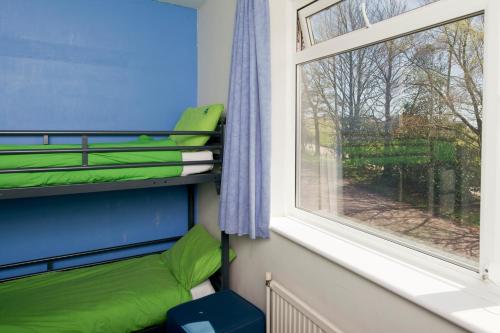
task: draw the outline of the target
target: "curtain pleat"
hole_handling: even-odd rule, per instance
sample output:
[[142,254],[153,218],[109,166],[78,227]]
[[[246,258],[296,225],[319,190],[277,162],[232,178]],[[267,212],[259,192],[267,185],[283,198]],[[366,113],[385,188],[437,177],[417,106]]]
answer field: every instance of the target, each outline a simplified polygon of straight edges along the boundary
[[233,40],[232,59],[228,101],[226,135],[220,207],[220,228],[228,234],[248,235],[252,238],[260,237],[265,238],[269,237],[270,197],[270,119],[270,76],[269,9],[268,0],[239,0],[237,5]]

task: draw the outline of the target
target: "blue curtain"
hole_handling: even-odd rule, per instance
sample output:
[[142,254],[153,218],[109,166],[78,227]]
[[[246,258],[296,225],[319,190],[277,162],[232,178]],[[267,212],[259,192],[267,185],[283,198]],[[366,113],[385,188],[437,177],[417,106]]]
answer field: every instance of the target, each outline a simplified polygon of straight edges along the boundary
[[268,0],[239,0],[237,6],[233,42],[232,59],[227,114],[227,121],[220,209],[220,228],[228,234],[248,235],[252,238],[260,237],[265,238],[269,237],[270,175],[270,76],[269,9]]

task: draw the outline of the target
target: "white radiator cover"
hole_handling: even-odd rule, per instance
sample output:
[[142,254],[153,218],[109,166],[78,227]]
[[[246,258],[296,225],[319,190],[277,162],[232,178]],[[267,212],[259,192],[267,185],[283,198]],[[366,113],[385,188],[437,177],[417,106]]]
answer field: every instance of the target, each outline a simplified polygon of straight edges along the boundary
[[271,273],[266,273],[266,333],[343,333],[342,331],[319,314],[308,305],[291,292],[277,282],[272,280]]

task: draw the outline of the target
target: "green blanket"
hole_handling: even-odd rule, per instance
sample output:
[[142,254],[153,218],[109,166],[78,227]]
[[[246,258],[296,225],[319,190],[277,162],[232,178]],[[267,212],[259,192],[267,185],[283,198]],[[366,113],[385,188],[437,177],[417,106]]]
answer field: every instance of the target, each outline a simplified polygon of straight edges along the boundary
[[[129,168],[104,170],[67,171],[7,174],[0,175],[0,188],[12,188],[42,186],[76,184],[148,179],[180,176],[182,172],[182,166],[167,167]],[[47,154],[9,155],[0,157],[0,169],[34,168],[39,167],[52,167],[81,166],[82,160],[82,154],[76,153],[65,153],[61,154]],[[182,161],[181,151],[161,151],[159,152],[131,152],[109,153],[91,153],[88,158],[89,165],[100,165],[161,162],[178,162]],[[176,146],[175,142],[169,139],[154,140],[146,136],[141,136],[138,140],[124,143],[110,143],[90,144],[89,148],[142,147],[157,147]],[[0,145],[0,150],[29,149],[49,149],[80,148],[80,145]]]
[[0,332],[17,333],[33,332],[42,333],[73,332],[130,332],[158,324],[164,321],[167,310],[176,305],[191,300],[190,293],[182,287],[172,275],[160,255],[151,255],[143,257],[109,264],[63,272],[52,272],[0,284]]

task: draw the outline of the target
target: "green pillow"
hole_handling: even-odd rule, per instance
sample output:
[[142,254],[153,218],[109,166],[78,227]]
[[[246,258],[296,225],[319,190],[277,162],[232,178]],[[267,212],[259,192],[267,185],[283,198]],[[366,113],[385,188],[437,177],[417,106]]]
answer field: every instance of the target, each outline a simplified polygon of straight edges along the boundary
[[[174,244],[174,246],[161,254],[162,259],[166,261],[167,267],[181,285],[187,290],[189,290],[206,280],[216,272],[221,266],[221,257],[220,242],[213,238],[206,230],[203,226],[198,224],[193,227],[190,231]],[[231,249],[230,254],[230,260],[235,259],[235,253]]]
[[[214,131],[224,110],[224,106],[221,104],[216,104],[212,105],[209,105],[196,108],[190,108],[186,109],[177,123],[174,129],[176,131]],[[209,136],[195,135],[171,135],[170,139],[174,141],[179,146],[202,146],[206,144],[209,139]]]

